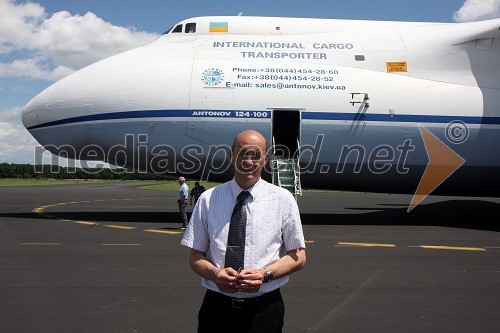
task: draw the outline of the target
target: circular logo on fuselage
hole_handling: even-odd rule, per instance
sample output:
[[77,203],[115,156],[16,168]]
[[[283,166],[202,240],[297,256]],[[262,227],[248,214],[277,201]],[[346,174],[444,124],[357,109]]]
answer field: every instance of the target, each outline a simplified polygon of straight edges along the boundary
[[207,85],[211,86],[215,86],[222,82],[224,78],[224,74],[222,70],[213,68],[212,68],[205,70],[202,75],[202,81]]

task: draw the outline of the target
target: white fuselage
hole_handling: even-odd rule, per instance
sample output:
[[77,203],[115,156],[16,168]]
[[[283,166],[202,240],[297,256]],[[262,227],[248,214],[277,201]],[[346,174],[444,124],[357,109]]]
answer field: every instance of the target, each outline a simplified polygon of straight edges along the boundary
[[424,127],[464,159],[465,164],[438,189],[440,193],[482,195],[496,194],[500,180],[500,153],[497,147],[500,138],[500,20],[457,24],[359,21],[247,17],[202,17],[181,21],[175,28],[148,45],[109,58],[87,67],[59,81],[34,98],[26,107],[23,116],[24,125],[41,144],[54,153],[75,158],[99,160],[134,169],[183,175],[187,177],[225,179],[230,176],[227,154],[235,134],[245,129],[256,129],[266,137],[271,148],[274,139],[294,152],[299,147],[303,186],[384,192],[413,193],[429,161],[419,126]]

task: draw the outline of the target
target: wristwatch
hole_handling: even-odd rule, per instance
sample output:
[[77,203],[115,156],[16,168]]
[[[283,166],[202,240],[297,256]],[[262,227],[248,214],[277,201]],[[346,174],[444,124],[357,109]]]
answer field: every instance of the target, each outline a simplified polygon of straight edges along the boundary
[[266,273],[263,280],[264,283],[272,281],[273,277],[274,277],[272,272],[270,268],[266,267],[264,267],[264,268],[266,272]]

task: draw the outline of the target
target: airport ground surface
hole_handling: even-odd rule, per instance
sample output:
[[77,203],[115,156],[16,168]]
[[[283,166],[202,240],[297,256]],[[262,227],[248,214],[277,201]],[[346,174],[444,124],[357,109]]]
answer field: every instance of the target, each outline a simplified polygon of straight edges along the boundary
[[[498,219],[500,199],[487,199],[431,197],[408,214],[406,209],[411,197],[403,195],[352,193],[307,193],[298,199],[307,243],[308,264],[303,270],[292,275],[290,282],[282,291],[286,306],[284,332],[500,332],[500,231]],[[178,229],[175,192],[139,190],[136,183],[124,182],[49,186],[0,188],[0,332],[195,332],[199,307],[204,293],[199,277],[192,272],[187,262],[188,250],[179,244],[182,234]]]

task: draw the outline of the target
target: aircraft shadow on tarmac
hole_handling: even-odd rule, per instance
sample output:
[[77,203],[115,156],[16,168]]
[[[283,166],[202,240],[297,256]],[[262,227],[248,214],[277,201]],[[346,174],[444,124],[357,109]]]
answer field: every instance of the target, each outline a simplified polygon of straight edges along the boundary
[[[495,202],[475,200],[452,200],[418,206],[408,214],[406,205],[392,204],[380,204],[375,208],[363,208],[357,207],[353,208],[353,213],[301,213],[303,225],[389,225],[412,226],[437,226],[496,231],[500,231],[500,225],[495,218],[500,210],[500,204]],[[179,223],[179,216],[177,211],[154,211],[150,212],[110,211],[80,212],[82,211],[61,212],[51,211],[45,213],[51,215],[50,219],[62,219],[78,221],[122,223],[130,222],[139,223]],[[47,219],[47,217],[33,213],[0,213],[0,217]],[[343,210],[350,210],[349,206]],[[164,229],[173,229],[171,226]],[[359,212],[364,210],[368,212]]]
[[[488,231],[500,231],[500,224],[496,221],[496,217],[500,211],[500,204],[488,201],[464,200],[452,200],[418,206],[410,212],[407,212],[408,205],[398,204],[378,204],[375,212],[373,208],[361,209],[357,207],[354,209],[359,212],[355,214],[344,213],[340,214],[302,214],[303,224],[316,225],[390,225],[413,226],[436,226],[483,230]],[[367,213],[359,213],[360,210],[367,210]]]

